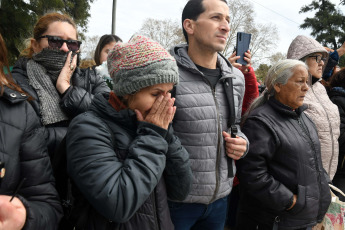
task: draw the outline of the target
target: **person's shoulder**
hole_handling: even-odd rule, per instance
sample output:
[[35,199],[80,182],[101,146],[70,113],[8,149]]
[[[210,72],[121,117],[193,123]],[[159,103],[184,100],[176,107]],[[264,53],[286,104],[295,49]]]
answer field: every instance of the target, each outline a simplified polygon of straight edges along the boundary
[[98,126],[100,123],[101,120],[103,120],[92,111],[87,111],[80,114],[73,118],[69,126],[69,130],[73,130],[74,128],[72,127],[81,125],[92,126]]
[[0,106],[3,112],[0,118],[2,121],[19,129],[24,130],[24,129],[29,131],[37,128],[42,127],[38,116],[32,106],[27,100],[28,98],[26,95],[12,89],[5,87],[2,96],[0,96]]
[[28,78],[27,73],[27,63],[29,59],[28,59],[25,57],[20,57],[16,62],[13,67],[12,72],[11,70],[12,77],[13,77],[15,81],[24,82],[25,84],[25,80],[23,80]]
[[20,103],[27,100],[28,98],[29,97],[25,94],[17,91],[6,86],[1,87],[3,88],[0,87],[0,90],[4,90],[3,91],[2,97],[1,95],[2,100],[7,100],[9,103],[14,104]]

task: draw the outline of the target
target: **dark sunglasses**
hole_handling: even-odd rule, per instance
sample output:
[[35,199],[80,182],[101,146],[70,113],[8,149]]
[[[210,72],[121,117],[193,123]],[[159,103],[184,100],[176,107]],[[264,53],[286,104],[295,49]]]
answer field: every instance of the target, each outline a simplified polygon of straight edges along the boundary
[[45,38],[49,39],[48,40],[49,47],[53,48],[57,48],[59,49],[62,47],[63,43],[66,43],[67,46],[70,51],[74,51],[74,52],[79,50],[82,42],[77,40],[65,40],[60,38],[60,37],[48,35],[46,35],[38,37],[38,39]]

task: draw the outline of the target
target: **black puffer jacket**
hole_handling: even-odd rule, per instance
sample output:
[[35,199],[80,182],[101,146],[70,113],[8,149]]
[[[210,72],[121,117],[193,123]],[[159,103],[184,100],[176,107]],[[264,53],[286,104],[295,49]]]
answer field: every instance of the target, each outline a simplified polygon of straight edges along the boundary
[[[328,184],[329,178],[322,166],[318,136],[315,126],[309,118],[304,114],[305,105],[294,111],[271,98],[267,103],[251,112],[244,124],[243,130],[250,142],[250,148],[246,157],[238,161],[241,194],[240,205],[240,211],[247,213],[260,223],[267,224],[280,220],[278,229],[297,229],[316,225],[317,222],[321,222],[328,208],[331,198]],[[292,204],[293,193],[298,196],[296,205],[290,210],[286,211]]]
[[[76,69],[71,79],[71,85],[67,91],[61,96],[60,106],[67,116],[71,119],[88,109],[95,94],[99,93],[110,92],[110,89],[101,77],[97,75],[94,69],[82,69],[76,68]],[[26,67],[27,62],[27,58],[21,58],[16,63],[12,71],[13,77],[21,88],[35,99],[30,102],[38,115],[41,116],[40,109],[40,102],[37,94],[34,88],[29,83]],[[69,121],[63,121],[58,123],[46,126],[48,130],[47,134],[48,134],[48,150],[50,157],[66,134]]]
[[[107,95],[96,95],[89,112],[80,115],[73,119],[69,127],[66,140],[67,144],[67,162],[68,172],[79,189],[94,209],[88,216],[85,229],[110,230],[117,229],[135,230],[139,229],[146,230],[169,230],[173,228],[167,203],[167,191],[170,199],[177,200],[183,200],[189,192],[191,187],[192,177],[188,153],[182,146],[178,138],[174,135],[171,126],[168,131],[146,122],[137,122],[135,113],[131,110],[127,109],[117,112],[108,102]],[[164,170],[164,181],[162,176]]]
[[55,187],[55,183],[52,174],[51,167],[44,138],[44,128],[41,127],[39,119],[30,104],[26,101],[27,97],[11,89],[5,87],[3,96],[0,96],[0,161],[5,163],[6,172],[4,178],[0,179],[0,188],[1,194],[12,195],[23,178],[27,178],[18,192],[18,197],[23,203],[26,208],[27,213],[27,217],[24,229],[36,230],[43,229],[48,230],[57,229],[58,223],[62,216],[62,210]]

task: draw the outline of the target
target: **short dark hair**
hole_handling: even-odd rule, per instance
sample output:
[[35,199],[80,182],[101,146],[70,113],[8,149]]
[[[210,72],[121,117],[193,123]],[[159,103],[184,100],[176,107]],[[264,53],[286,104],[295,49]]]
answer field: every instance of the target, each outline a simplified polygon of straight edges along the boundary
[[[182,28],[184,36],[188,44],[188,36],[183,26],[183,23],[185,19],[197,20],[200,14],[202,14],[205,10],[203,3],[202,5],[203,0],[189,0],[185,6],[182,13]],[[226,0],[219,0],[224,2],[227,4],[228,4]]]
[[104,34],[100,39],[97,45],[94,55],[94,60],[96,64],[96,65],[100,65],[103,63],[100,63],[100,54],[103,48],[108,44],[112,42],[122,42],[122,39],[116,35],[108,34]]
[[342,68],[342,69],[333,75],[330,79],[330,84],[331,88],[336,87],[340,87],[345,88],[345,68]]

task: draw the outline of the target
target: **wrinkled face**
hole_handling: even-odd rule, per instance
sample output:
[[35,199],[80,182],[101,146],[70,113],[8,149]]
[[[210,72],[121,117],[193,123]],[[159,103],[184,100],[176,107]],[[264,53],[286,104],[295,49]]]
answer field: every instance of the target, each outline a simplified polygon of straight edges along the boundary
[[116,41],[112,41],[114,42],[109,43],[103,47],[103,48],[100,53],[100,63],[102,63],[107,60],[107,58],[109,51],[113,48],[116,43]]
[[165,95],[170,92],[173,88],[174,84],[172,83],[161,83],[163,84],[158,84],[141,89],[140,91],[133,95],[125,95],[124,97],[128,102],[128,107],[133,110],[136,109],[140,111],[143,116],[144,120],[147,115],[151,109],[156,99],[161,95]]
[[[324,61],[322,60],[318,63],[316,62],[317,58],[315,57],[308,57],[306,60],[306,62],[309,68],[309,73],[313,76],[317,78],[321,78],[322,76],[322,68],[324,65]],[[310,56],[322,56],[322,53],[317,53],[312,55]]]
[[[55,21],[57,22],[54,22],[49,25],[47,31],[41,36],[46,35],[55,36],[65,40],[77,40],[77,32],[73,26],[67,22]],[[31,40],[32,47],[35,53],[39,53],[43,49],[49,47],[48,40],[47,38],[42,38],[37,40],[33,39]],[[61,50],[68,53],[69,49],[66,43],[64,42],[60,49]]]
[[279,102],[292,108],[292,109],[296,109],[301,106],[303,105],[304,98],[306,93],[307,93],[308,88],[307,84],[308,78],[308,73],[306,69],[302,66],[297,66],[294,70],[293,76],[289,78],[289,79],[285,85],[277,84],[274,87],[275,91],[275,97]]
[[191,32],[192,34],[190,42],[195,42],[204,49],[207,49],[214,52],[219,52],[224,50],[226,43],[227,38],[229,34],[230,29],[229,24],[230,19],[229,14],[229,9],[226,3],[222,1],[218,0],[204,0],[202,3],[205,9],[203,13],[199,15],[198,19],[195,21],[191,20]]

